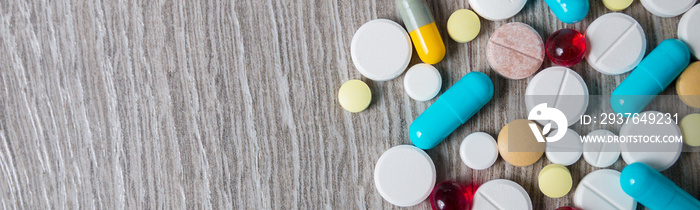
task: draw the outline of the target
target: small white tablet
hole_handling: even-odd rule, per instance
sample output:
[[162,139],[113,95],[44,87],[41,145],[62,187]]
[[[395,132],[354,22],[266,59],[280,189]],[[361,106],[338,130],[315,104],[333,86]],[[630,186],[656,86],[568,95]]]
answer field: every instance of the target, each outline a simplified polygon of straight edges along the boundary
[[440,73],[436,68],[429,64],[421,63],[413,66],[407,71],[404,77],[404,88],[406,92],[409,96],[415,100],[420,101],[427,101],[435,97],[439,92],[441,88],[442,83],[442,79]]
[[696,0],[641,0],[642,5],[650,12],[655,15],[661,17],[674,17],[682,14],[690,9],[696,2]]
[[358,71],[364,76],[372,80],[379,81],[386,81],[398,77],[405,70],[409,63],[412,55],[412,44],[409,36],[402,26],[393,21],[385,19],[377,19],[368,22],[361,26],[356,32],[353,37],[351,45],[351,56],[354,64]]
[[646,51],[646,39],[645,34],[640,24],[633,18],[628,15],[621,13],[609,13],[599,17],[590,24],[586,30],[585,35],[587,42],[587,47],[586,59],[589,65],[601,73],[609,75],[618,75],[632,70],[640,63]]
[[[566,133],[563,138],[557,141],[553,142],[547,142],[545,155],[550,162],[567,166],[571,165],[577,162],[580,158],[583,152],[583,148],[579,134],[575,131],[571,129],[567,129]],[[556,130],[551,132],[552,134],[557,132]]]
[[521,11],[527,2],[527,0],[469,0],[469,3],[472,9],[483,18],[493,21],[497,21],[506,19],[514,16]]
[[[575,124],[585,112],[588,106],[589,98],[589,92],[586,84],[580,75],[574,71],[568,68],[559,66],[555,66],[543,70],[532,78],[528,84],[525,93],[525,100],[527,109],[531,110],[536,106],[542,103],[547,103],[547,107],[555,108],[562,112],[566,116],[568,123],[567,127]],[[549,121],[537,120],[541,125],[545,125]],[[552,128],[557,128],[556,123],[552,123]]]
[[531,210],[533,209],[532,202],[528,194],[522,186],[512,181],[504,179],[497,179],[489,181],[478,187],[478,188],[474,195],[472,209],[508,209]]
[[581,209],[605,209],[628,210],[636,209],[637,202],[623,191],[620,184],[620,172],[609,169],[601,169],[592,172],[585,176],[579,183],[574,193],[574,202],[575,206]]
[[[683,135],[678,125],[670,117],[668,122],[663,113],[655,111],[640,112],[638,120],[631,119],[620,128],[620,136],[628,137],[626,142],[620,141],[621,155],[623,159],[628,165],[637,162],[642,162],[659,171],[665,170],[672,166],[678,159],[682,151],[683,142],[676,140]],[[649,119],[654,118],[653,122]],[[658,120],[661,120],[660,124]]]
[[426,199],[430,194],[435,184],[436,178],[436,172],[434,164],[429,156],[423,150],[411,145],[398,145],[384,152],[378,160],[375,167],[374,176],[375,185],[379,193],[385,200],[394,205],[402,207],[407,207],[417,205]]
[[461,142],[460,149],[459,153],[461,158],[465,165],[472,169],[479,170],[487,169],[493,165],[497,159],[498,155],[498,146],[496,140],[490,135],[486,133],[482,132],[476,132],[469,135]]
[[691,52],[695,57],[696,59],[700,60],[700,3],[691,9],[683,15],[679,22],[678,29],[678,36],[683,42],[687,44]]
[[[615,134],[610,131],[601,129],[590,132],[587,136],[590,141],[583,142],[583,156],[586,162],[591,165],[595,167],[606,167],[610,166],[616,162],[619,158],[620,154],[620,146],[619,142],[601,142],[615,137]],[[597,140],[590,140],[595,139]]]

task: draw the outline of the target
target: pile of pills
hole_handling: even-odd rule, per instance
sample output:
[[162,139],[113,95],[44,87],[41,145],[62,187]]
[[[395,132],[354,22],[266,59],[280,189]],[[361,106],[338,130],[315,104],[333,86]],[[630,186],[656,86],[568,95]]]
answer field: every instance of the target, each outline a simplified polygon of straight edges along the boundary
[[[691,56],[700,57],[700,7],[695,0],[641,0],[641,4],[652,14],[661,17],[673,17],[683,14],[678,26],[678,39],[664,40],[645,57],[647,42],[643,28],[635,19],[624,13],[612,12],[596,18],[583,33],[572,29],[562,29],[550,34],[546,40],[527,23],[513,22],[502,25],[492,33],[485,48],[475,52],[485,52],[489,66],[502,77],[513,80],[531,78],[525,91],[525,102],[530,113],[527,119],[519,119],[506,123],[496,138],[485,132],[475,132],[464,138],[459,148],[459,155],[466,166],[474,170],[483,170],[491,167],[499,157],[512,166],[529,167],[544,155],[551,163],[539,171],[537,178],[538,189],[547,197],[560,198],[573,193],[575,207],[564,206],[558,209],[636,209],[638,202],[652,209],[699,209],[700,202],[658,172],[670,168],[679,158],[684,143],[693,147],[700,147],[700,114],[688,114],[679,123],[663,124],[625,123],[619,131],[620,136],[668,135],[685,137],[684,141],[664,144],[633,144],[615,144],[581,140],[581,135],[568,127],[574,125],[587,110],[589,99],[588,85],[576,71],[570,68],[585,58],[590,66],[601,74],[614,76],[632,71],[610,95],[610,106],[617,113],[638,113],[642,115],[660,115],[657,111],[642,112],[652,99],[675,81],[679,98],[689,107],[700,108],[700,62],[690,63]],[[436,169],[432,160],[424,151],[435,147],[488,103],[494,95],[494,85],[490,77],[480,72],[469,72],[448,89],[412,122],[408,131],[412,145],[398,145],[384,152],[378,160],[374,170],[374,181],[378,192],[387,202],[399,206],[413,206],[429,199],[433,209],[534,209],[530,196],[519,183],[503,179],[490,180],[478,187],[450,181],[443,181],[436,185]],[[445,58],[445,44],[438,30],[438,24],[423,0],[394,0],[404,25],[385,19],[371,20],[360,27],[352,37],[351,56],[356,69],[365,77],[374,81],[387,81],[398,77],[408,68],[402,79],[407,96],[417,101],[430,101],[438,95],[443,85],[440,70],[432,66]],[[468,43],[479,35],[481,28],[480,17],[492,21],[503,20],[513,17],[525,6],[527,0],[468,0],[472,10],[464,9],[454,11],[445,24],[450,38],[458,43]],[[371,88],[362,80],[349,80],[338,89],[338,102],[345,110],[354,113],[363,111],[370,106],[372,99]],[[589,14],[589,0],[544,0],[559,21],[569,24],[580,22]],[[580,180],[574,180],[567,166],[577,163],[582,157],[591,166],[602,168],[611,166],[621,157],[628,166],[621,172],[610,169],[600,169],[590,173]],[[603,0],[603,4],[612,11],[621,11],[630,6],[634,0]],[[585,136],[593,138],[610,138],[616,134],[607,130],[595,130]],[[409,67],[414,48],[422,63]],[[561,111],[555,119],[542,114],[554,109]],[[540,71],[546,57],[555,65]]]

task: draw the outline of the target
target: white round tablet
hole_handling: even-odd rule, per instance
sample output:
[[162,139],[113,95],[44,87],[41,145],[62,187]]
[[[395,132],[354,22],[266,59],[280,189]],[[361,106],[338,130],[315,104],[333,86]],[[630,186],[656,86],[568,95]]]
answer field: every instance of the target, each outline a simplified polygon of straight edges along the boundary
[[683,42],[687,44],[691,52],[695,57],[696,59],[700,60],[700,3],[691,9],[683,15],[679,22],[678,29],[678,36]]
[[[665,170],[672,166],[678,159],[682,151],[683,143],[679,141],[671,142],[669,137],[673,137],[678,138],[682,136],[680,128],[671,118],[668,124],[666,120],[656,121],[662,119],[665,114],[655,111],[639,112],[640,120],[636,122],[632,118],[620,128],[620,136],[628,137],[626,142],[620,141],[621,155],[623,159],[628,165],[637,162],[642,162],[659,171]],[[642,121],[643,116],[646,120]],[[649,119],[654,118],[653,122]]]
[[504,179],[497,179],[489,181],[478,187],[478,188],[474,195],[472,209],[510,209],[531,210],[533,209],[532,202],[528,194],[522,186],[512,181]]
[[494,164],[497,159],[498,155],[498,146],[496,140],[490,135],[486,133],[482,132],[476,132],[471,134],[464,138],[461,144],[459,153],[461,158],[465,165],[472,169],[478,170],[482,170],[490,167]]
[[472,9],[483,18],[493,21],[497,21],[506,19],[514,16],[521,11],[527,2],[527,0],[469,0],[469,3]]
[[637,202],[623,191],[620,184],[620,172],[609,169],[601,169],[592,172],[585,176],[579,183],[574,193],[574,202],[575,206],[581,209],[602,209],[631,210],[636,209]]
[[429,64],[421,63],[413,66],[407,71],[404,77],[404,87],[406,92],[409,96],[415,100],[420,101],[425,101],[429,100],[433,98],[439,93],[442,84],[442,80],[441,76],[439,72],[436,68]]
[[674,17],[684,13],[690,9],[696,2],[696,0],[641,0],[642,5],[650,12],[655,15],[661,17]]
[[379,193],[385,200],[394,205],[404,207],[413,206],[418,204],[425,200],[430,194],[435,184],[436,178],[436,172],[434,164],[429,156],[423,150],[411,145],[398,145],[384,152],[379,159],[375,167],[374,176],[375,185]]
[[[583,142],[583,156],[585,161],[589,164],[595,167],[606,167],[610,166],[616,162],[619,158],[620,154],[620,144],[617,142],[602,142],[615,137],[615,134],[610,131],[601,129],[590,132],[587,136],[589,139],[589,141]],[[590,141],[590,139],[598,139],[596,140]]]
[[[525,93],[525,100],[527,109],[531,110],[536,106],[542,103],[547,103],[547,107],[555,108],[562,112],[566,116],[568,123],[567,127],[576,123],[585,112],[588,106],[589,98],[589,92],[586,84],[579,74],[568,68],[559,66],[555,66],[543,70],[532,78],[527,87]],[[548,120],[537,120],[540,124],[544,125],[548,124]],[[552,128],[557,128],[556,123],[552,123]]]
[[[583,148],[579,134],[575,131],[571,129],[567,129],[566,133],[563,138],[557,141],[553,142],[547,142],[545,155],[550,162],[567,166],[571,165],[577,162],[580,158],[583,152]],[[551,132],[553,133],[557,132],[556,130]]]
[[409,36],[402,26],[393,21],[385,19],[377,19],[368,22],[361,26],[356,32],[353,37],[351,45],[351,55],[354,65],[362,75],[372,80],[379,81],[386,81],[397,77],[405,70],[409,63],[412,55],[412,44]]
[[636,67],[641,61],[646,51],[646,39],[645,34],[640,24],[633,18],[628,15],[621,13],[609,13],[599,17],[590,24],[585,33],[588,48],[586,55],[586,59],[589,65],[601,73],[609,75],[618,75],[629,71]]

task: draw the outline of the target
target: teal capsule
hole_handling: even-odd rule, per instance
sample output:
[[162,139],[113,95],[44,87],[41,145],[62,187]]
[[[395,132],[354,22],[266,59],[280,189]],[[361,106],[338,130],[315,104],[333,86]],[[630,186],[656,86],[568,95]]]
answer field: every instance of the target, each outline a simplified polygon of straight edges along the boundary
[[441,96],[429,107],[411,123],[409,130],[409,137],[415,146],[422,149],[431,149],[437,145],[458,127],[463,124],[492,99],[494,88],[492,81],[486,74],[479,72],[470,72],[463,77]]
[[630,196],[646,207],[653,210],[669,209],[700,209],[700,202],[673,182],[663,175],[649,166],[640,162],[627,165],[622,171],[620,177],[620,183],[623,191]]
[[545,2],[560,21],[569,24],[573,24],[579,22],[585,18],[589,10],[589,0],[545,0]]

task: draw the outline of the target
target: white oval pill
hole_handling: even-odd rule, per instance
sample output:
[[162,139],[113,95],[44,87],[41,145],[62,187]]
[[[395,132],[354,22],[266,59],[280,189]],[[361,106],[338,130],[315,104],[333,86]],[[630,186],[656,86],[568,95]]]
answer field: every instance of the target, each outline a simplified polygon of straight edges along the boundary
[[[568,122],[568,126],[575,124],[585,112],[587,108],[589,100],[589,92],[586,84],[579,74],[568,68],[559,66],[555,66],[543,70],[532,78],[527,87],[525,93],[525,100],[527,109],[531,110],[536,106],[542,103],[547,103],[547,107],[555,108],[561,111],[566,117]],[[550,121],[547,120],[537,120],[540,124],[545,125]],[[551,128],[558,128],[557,123],[553,123]]]
[[[644,116],[647,120],[646,122],[640,121],[636,122],[632,118],[620,128],[620,136],[627,136],[629,142],[624,142],[620,141],[621,155],[623,159],[628,165],[636,162],[642,162],[659,171],[665,170],[672,166],[678,159],[682,151],[683,143],[678,141],[674,142],[670,142],[668,138],[672,136],[677,138],[683,135],[679,127],[672,119],[666,120],[663,113],[655,111],[639,112],[640,119]],[[656,122],[659,118],[663,119],[660,124]],[[648,121],[654,116],[654,123]],[[649,137],[648,142],[645,142],[646,137]],[[658,142],[665,140],[669,142]]]
[[409,63],[412,55],[412,44],[409,36],[402,26],[393,21],[385,19],[376,19],[366,23],[359,28],[354,35],[351,44],[351,55],[354,65],[362,75],[372,80],[379,81],[383,81],[390,80],[397,77],[405,70]]
[[478,170],[482,170],[490,167],[494,164],[497,159],[498,155],[498,146],[494,138],[490,135],[486,133],[482,132],[476,132],[471,134],[464,138],[460,146],[460,156],[465,165],[472,169]]
[[683,42],[687,44],[691,52],[695,57],[696,59],[700,60],[700,3],[691,9],[683,15],[679,22],[678,27],[678,36]]
[[533,209],[532,202],[528,194],[522,186],[512,181],[504,179],[497,179],[489,181],[478,187],[478,188],[474,195],[472,209],[508,209],[531,210]]
[[616,135],[610,131],[606,130],[596,130],[591,132],[587,136],[590,141],[583,142],[583,156],[585,161],[589,164],[595,167],[607,167],[615,163],[619,159],[620,153],[620,144],[617,142],[603,142]]
[[620,184],[620,172],[609,169],[600,169],[592,172],[585,176],[579,183],[574,193],[574,202],[575,206],[581,209],[603,209],[628,210],[636,209],[637,202],[623,191]]
[[506,19],[514,16],[521,11],[527,2],[527,0],[469,0],[469,3],[472,9],[483,18],[493,21],[497,21]]
[[413,206],[418,204],[425,200],[430,194],[436,180],[436,172],[434,164],[429,156],[423,150],[411,145],[400,145],[389,149],[383,153],[377,162],[374,173],[375,185],[379,193],[385,200],[394,205],[404,207]]
[[[547,158],[550,162],[567,166],[571,165],[577,162],[580,158],[583,152],[583,148],[579,134],[575,131],[571,129],[567,129],[566,133],[563,138],[557,141],[553,142],[546,142],[546,151],[545,153]],[[558,132],[555,130],[550,133]]]
[[441,88],[442,83],[442,79],[440,74],[436,68],[429,64],[421,63],[413,66],[407,71],[404,77],[404,87],[406,92],[409,96],[415,100],[420,101],[426,101],[431,99],[435,97],[439,92]]
[[586,57],[587,62],[595,69],[601,73],[609,75],[618,75],[629,71],[636,67],[642,59],[646,51],[646,39],[645,34],[640,24],[633,18],[628,15],[621,13],[609,13],[599,17],[590,24],[585,33],[588,47]]
[[655,15],[661,17],[674,17],[684,13],[690,9],[696,2],[696,0],[641,0],[642,5],[650,12]]

